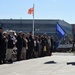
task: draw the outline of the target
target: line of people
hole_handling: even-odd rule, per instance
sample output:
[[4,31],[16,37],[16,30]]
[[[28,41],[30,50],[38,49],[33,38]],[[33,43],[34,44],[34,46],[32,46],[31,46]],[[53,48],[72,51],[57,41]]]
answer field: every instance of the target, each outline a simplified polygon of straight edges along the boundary
[[33,32],[30,32],[26,34],[20,31],[20,32],[15,35],[14,36],[14,32],[11,30],[10,29],[9,33],[5,32],[3,32],[3,28],[1,26],[0,28],[0,64],[5,63],[7,62],[5,61],[12,63],[13,61],[12,57],[13,49],[16,48],[17,50],[16,56],[17,60],[16,58],[17,61],[28,59],[40,57],[49,56],[47,55],[51,56],[52,55],[53,45],[54,47],[54,42],[52,37],[48,36],[45,34],[41,36],[39,36],[35,35],[33,40],[32,33]]

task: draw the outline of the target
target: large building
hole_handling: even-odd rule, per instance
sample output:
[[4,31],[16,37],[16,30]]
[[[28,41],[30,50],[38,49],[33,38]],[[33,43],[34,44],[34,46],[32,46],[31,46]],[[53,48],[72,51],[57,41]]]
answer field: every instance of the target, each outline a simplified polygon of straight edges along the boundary
[[[56,37],[57,34],[56,29],[56,24],[59,23],[59,24],[64,30],[66,32],[66,36],[69,36],[67,37],[72,38],[72,26],[68,23],[63,20],[57,20],[43,19],[35,19],[34,22],[34,28],[35,32],[34,30],[35,34],[42,34],[46,33],[47,35],[51,35],[55,37]],[[31,31],[32,31],[33,24],[33,20],[31,19],[0,19],[0,24],[4,29],[5,30],[15,30],[17,32],[22,31],[26,33],[30,32]]]

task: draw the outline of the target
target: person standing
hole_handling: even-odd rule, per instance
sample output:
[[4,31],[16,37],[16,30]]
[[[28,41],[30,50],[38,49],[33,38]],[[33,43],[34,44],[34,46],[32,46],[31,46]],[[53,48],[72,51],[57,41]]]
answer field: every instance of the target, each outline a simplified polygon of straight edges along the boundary
[[29,59],[29,52],[30,54],[29,47],[29,33],[26,34],[26,40],[25,38],[26,42],[26,59]]
[[52,54],[53,49],[54,45],[54,41],[52,36],[50,40],[51,40],[51,46],[50,53],[50,57]]
[[35,36],[34,41],[34,47],[35,57],[37,58],[39,54],[39,43],[38,36]]
[[0,64],[5,63],[5,56],[6,48],[6,44],[5,39],[3,35],[3,29],[4,28],[0,27]]
[[17,49],[17,61],[20,61],[21,59],[21,54],[23,42],[22,41],[22,36],[23,34],[20,30],[19,34],[18,34],[16,39],[17,39],[16,45]]
[[42,52],[41,56],[42,54],[42,57],[47,56],[48,48],[48,43],[47,36],[48,35],[44,34],[41,42],[42,46],[41,54]]
[[12,59],[12,55],[14,44],[14,38],[13,31],[11,29],[9,32],[8,38],[7,49],[6,56],[6,60],[10,63],[14,62],[13,61]]
[[28,41],[29,45],[29,58],[32,58],[33,57],[33,53],[34,45],[34,39],[32,37],[32,32],[30,32],[29,35],[29,43]]
[[48,55],[52,55],[50,53],[51,47],[51,43],[50,36],[48,36]]
[[21,59],[24,60],[26,59],[26,34],[24,33],[22,37],[22,48],[21,55]]

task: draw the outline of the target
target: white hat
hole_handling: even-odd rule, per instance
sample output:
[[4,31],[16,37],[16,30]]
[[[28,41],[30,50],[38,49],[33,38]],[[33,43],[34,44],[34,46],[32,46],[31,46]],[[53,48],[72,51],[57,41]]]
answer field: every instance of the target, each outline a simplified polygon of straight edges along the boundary
[[3,34],[8,32],[4,31]]
[[13,32],[13,30],[8,31],[11,32]]
[[21,31],[19,31],[19,33],[24,33]]

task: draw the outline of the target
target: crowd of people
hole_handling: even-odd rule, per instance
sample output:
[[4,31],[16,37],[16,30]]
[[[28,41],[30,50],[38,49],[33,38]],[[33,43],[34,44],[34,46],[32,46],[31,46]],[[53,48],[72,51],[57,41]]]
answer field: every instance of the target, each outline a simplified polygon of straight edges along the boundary
[[26,33],[24,33],[21,31],[15,34],[14,33],[11,29],[9,32],[2,31],[4,30],[2,29],[4,28],[0,27],[0,64],[6,63],[7,62],[12,63],[13,61],[12,57],[13,51],[15,48],[16,50],[16,61],[24,60],[34,58],[42,57],[47,56],[51,56],[52,55],[53,45],[54,47],[54,42],[53,37],[47,36],[46,34],[42,35],[35,35],[33,39],[32,32]]

